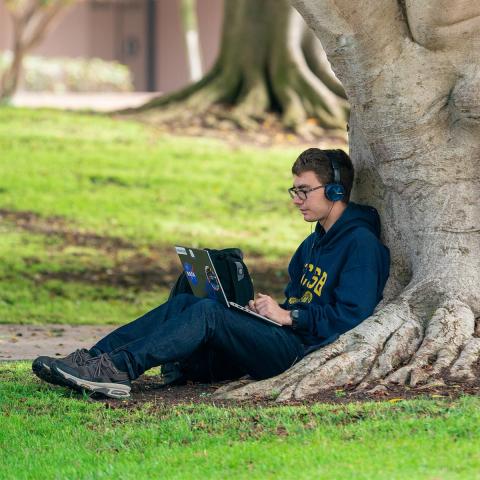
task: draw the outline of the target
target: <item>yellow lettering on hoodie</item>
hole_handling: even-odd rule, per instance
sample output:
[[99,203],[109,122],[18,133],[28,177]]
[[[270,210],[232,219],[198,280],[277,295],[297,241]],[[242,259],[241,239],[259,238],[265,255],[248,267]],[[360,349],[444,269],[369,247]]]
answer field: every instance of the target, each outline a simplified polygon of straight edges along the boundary
[[307,288],[312,289],[310,288],[314,287],[317,282],[318,282],[320,274],[321,274],[321,270],[319,267],[315,267],[315,275],[312,276],[311,282],[307,284]]
[[325,285],[327,278],[327,272],[324,271],[321,277],[317,283],[314,289],[315,294],[319,296],[321,296],[322,290],[324,285]]
[[313,298],[313,296],[311,292],[310,291],[306,291],[303,295],[300,301],[303,303],[311,303]]
[[[305,273],[304,273],[302,277],[300,282],[303,287],[307,282],[309,280],[306,278]],[[312,272],[314,267],[312,264],[305,264],[304,268],[307,269],[308,269],[309,272]]]

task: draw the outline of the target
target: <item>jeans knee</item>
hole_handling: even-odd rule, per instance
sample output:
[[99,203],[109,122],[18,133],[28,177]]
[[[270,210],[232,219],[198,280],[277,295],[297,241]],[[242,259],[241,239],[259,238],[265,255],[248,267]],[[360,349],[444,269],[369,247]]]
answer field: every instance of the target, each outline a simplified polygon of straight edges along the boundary
[[190,307],[193,315],[192,316],[195,321],[205,322],[209,329],[216,328],[219,322],[223,321],[225,307],[217,301],[209,299],[202,299]]
[[214,300],[213,300],[206,298],[207,299],[202,299],[197,302],[194,306],[195,309],[200,313],[210,313],[216,311],[220,311],[223,307],[221,304]]
[[175,296],[170,300],[169,299],[169,304],[174,304],[175,308],[179,308],[183,307],[188,306],[198,301],[198,300],[194,295],[186,293],[182,293]]

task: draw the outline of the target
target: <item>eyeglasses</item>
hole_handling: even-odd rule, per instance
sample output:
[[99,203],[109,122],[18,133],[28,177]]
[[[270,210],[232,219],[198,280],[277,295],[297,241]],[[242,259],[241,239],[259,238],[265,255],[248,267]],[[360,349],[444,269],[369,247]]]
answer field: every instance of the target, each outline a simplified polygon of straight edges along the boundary
[[324,188],[324,184],[316,187],[308,189],[301,189],[293,187],[288,189],[288,193],[289,193],[292,199],[294,199],[296,195],[299,199],[303,201],[307,199],[308,193],[317,190],[321,188]]

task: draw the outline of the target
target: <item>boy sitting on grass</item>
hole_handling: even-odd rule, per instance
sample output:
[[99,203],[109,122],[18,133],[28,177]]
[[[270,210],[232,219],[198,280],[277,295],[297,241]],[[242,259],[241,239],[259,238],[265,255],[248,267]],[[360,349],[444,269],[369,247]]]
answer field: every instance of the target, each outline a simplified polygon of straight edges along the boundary
[[32,370],[43,380],[75,389],[99,393],[114,398],[127,398],[130,394],[130,383],[152,367],[172,362],[187,360],[200,351],[207,352],[213,360],[212,368],[221,372],[218,380],[238,378],[246,374],[256,379],[264,379],[282,373],[309,353],[330,343],[371,315],[380,300],[389,272],[389,250],[379,241],[380,229],[379,215],[374,208],[349,202],[354,175],[353,165],[348,155],[341,150],[323,150],[311,148],[301,153],[293,165],[293,187],[288,190],[293,202],[307,222],[316,222],[315,231],[301,243],[291,260],[288,269],[290,280],[285,290],[286,300],[280,305],[271,296],[260,294],[249,302],[250,309],[275,321],[281,326],[266,323],[250,315],[228,308],[212,299],[202,299],[186,294],[179,295],[136,320],[115,330],[89,349],[80,349],[61,359],[42,356],[33,361]]

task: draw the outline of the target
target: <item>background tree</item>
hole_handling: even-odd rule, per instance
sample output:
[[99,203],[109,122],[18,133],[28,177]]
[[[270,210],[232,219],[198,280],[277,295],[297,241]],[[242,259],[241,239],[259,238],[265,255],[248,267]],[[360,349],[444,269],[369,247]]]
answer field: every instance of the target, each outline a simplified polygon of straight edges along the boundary
[[235,398],[254,395],[267,396],[280,391],[279,400],[301,398],[327,388],[351,385],[361,389],[377,384],[408,384],[413,386],[433,382],[474,380],[478,372],[480,349],[480,206],[478,199],[480,176],[480,3],[474,0],[384,0],[380,6],[377,0],[293,0],[296,6],[321,40],[334,69],[345,88],[351,105],[350,128],[350,150],[357,170],[356,199],[377,206],[383,219],[384,235],[392,255],[392,271],[384,301],[375,314],[353,330],[341,336],[335,343],[312,354],[280,376],[233,390],[225,395]]
[[158,121],[173,118],[190,118],[194,115],[202,115],[214,105],[223,104],[229,107],[228,112],[223,112],[222,116],[233,120],[243,127],[256,126],[255,121],[262,120],[266,112],[273,111],[281,112],[284,126],[298,130],[305,126],[308,119],[316,119],[323,128],[345,128],[348,106],[341,86],[335,78],[327,61],[317,61],[315,51],[322,50],[319,41],[312,35],[300,15],[284,0],[225,0],[224,20],[220,54],[213,68],[198,82],[170,95],[155,99],[147,103],[141,110],[156,110],[155,114]]
[[16,92],[20,77],[23,59],[26,53],[39,44],[43,39],[57,14],[71,1],[67,0],[5,0],[5,5],[12,18],[13,26],[13,43],[12,50],[13,56],[12,61],[8,68],[4,71],[0,78],[0,101],[10,98]]
[[190,80],[197,81],[202,77],[202,65],[197,21],[196,10],[197,3],[196,0],[181,0],[181,12],[183,32],[184,32],[188,63],[189,68]]

